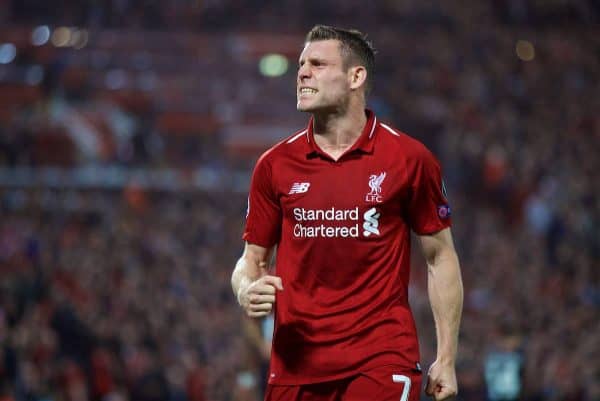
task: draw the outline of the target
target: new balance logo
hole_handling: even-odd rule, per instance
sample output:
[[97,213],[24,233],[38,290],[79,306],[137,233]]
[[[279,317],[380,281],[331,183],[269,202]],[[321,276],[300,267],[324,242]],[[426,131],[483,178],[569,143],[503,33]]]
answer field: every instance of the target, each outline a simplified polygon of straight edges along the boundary
[[303,193],[307,192],[310,186],[310,183],[306,182],[302,182],[304,183],[294,183],[291,188],[289,192],[289,194],[296,194]]
[[376,208],[372,208],[365,212],[363,216],[365,220],[363,224],[363,230],[364,228],[363,234],[366,238],[373,234],[380,235],[378,228],[379,224],[379,219],[381,214],[378,212]]

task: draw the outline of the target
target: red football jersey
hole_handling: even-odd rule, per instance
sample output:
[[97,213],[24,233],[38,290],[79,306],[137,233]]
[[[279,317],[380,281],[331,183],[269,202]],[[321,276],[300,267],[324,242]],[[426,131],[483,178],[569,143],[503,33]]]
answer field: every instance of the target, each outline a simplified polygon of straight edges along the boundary
[[368,121],[356,143],[336,161],[322,151],[314,141],[311,118],[306,129],[277,144],[260,158],[253,173],[249,197],[247,222],[243,240],[267,248],[277,245],[276,274],[281,277],[284,289],[276,294],[274,335],[269,377],[270,384],[305,384],[342,378],[378,366],[392,364],[414,368],[419,359],[418,343],[414,321],[408,303],[408,291],[410,263],[410,229],[419,234],[431,234],[450,226],[450,210],[443,192],[440,166],[434,156],[418,141],[378,121],[372,112],[366,110]]

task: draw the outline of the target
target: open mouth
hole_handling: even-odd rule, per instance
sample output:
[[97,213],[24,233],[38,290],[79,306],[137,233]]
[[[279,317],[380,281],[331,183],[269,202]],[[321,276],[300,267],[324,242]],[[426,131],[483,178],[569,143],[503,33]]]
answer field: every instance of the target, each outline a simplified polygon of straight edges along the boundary
[[301,88],[299,92],[302,95],[309,94],[313,94],[317,93],[317,90],[315,89],[304,87],[305,88]]

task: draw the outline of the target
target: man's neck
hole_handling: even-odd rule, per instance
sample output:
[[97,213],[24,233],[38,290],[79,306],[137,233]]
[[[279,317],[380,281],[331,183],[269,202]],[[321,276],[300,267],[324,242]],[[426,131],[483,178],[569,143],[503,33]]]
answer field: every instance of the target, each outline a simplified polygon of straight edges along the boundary
[[316,144],[336,159],[353,146],[360,136],[367,121],[363,106],[348,109],[341,113],[314,114],[313,125],[313,133]]

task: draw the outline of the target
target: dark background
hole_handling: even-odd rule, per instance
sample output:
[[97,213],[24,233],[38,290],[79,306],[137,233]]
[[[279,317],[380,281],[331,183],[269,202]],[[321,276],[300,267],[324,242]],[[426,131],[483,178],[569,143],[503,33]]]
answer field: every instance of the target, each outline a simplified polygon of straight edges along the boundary
[[[229,277],[241,250],[249,172],[259,154],[270,145],[304,126],[307,116],[295,111],[295,68],[305,32],[318,22],[366,31],[379,50],[374,90],[368,102],[381,119],[424,142],[441,160],[453,210],[453,231],[464,275],[465,301],[458,362],[459,400],[600,401],[599,305],[600,217],[600,4],[593,0],[385,1],[302,1],[0,0],[0,401],[144,401],[259,400],[268,350],[257,326],[245,320],[230,290]],[[414,254],[410,298],[420,332],[423,366],[435,359],[435,334],[426,291],[426,268],[418,251]],[[274,78],[261,74],[258,63],[269,52],[287,57],[288,71]]]

